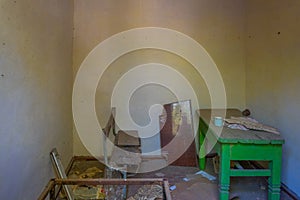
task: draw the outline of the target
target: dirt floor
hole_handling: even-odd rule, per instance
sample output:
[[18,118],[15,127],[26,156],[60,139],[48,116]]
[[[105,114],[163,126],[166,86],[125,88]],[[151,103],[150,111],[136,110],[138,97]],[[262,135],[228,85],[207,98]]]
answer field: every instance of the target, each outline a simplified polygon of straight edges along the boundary
[[[173,200],[218,200],[218,174],[215,173],[213,167],[212,160],[208,158],[207,166],[205,172],[217,178],[214,180],[209,180],[201,175],[195,175],[195,173],[201,171],[196,167],[191,167],[169,166],[166,167],[157,171],[145,173],[128,174],[128,178],[167,178],[169,182],[171,190],[171,195]],[[262,177],[257,178],[253,177],[236,177],[231,178],[230,193],[230,198],[236,200],[240,199],[243,200],[263,200],[267,199],[267,183],[266,178]],[[75,161],[68,176],[70,178],[103,178],[105,175],[104,165],[97,161]],[[163,190],[161,188],[154,186],[127,186],[127,198],[130,200],[140,199],[138,200],[149,199],[155,200],[155,195]],[[97,193],[98,193],[98,198],[101,199],[101,194],[99,197],[102,188],[91,188],[83,187],[76,192],[81,195],[82,198],[77,199],[88,199],[88,196]],[[125,188],[115,188],[110,192],[119,192],[120,199]],[[149,167],[149,161],[142,162],[142,167],[151,168],[151,164],[159,162],[151,162]],[[153,198],[150,198],[151,194],[148,194],[148,198],[143,197],[137,193],[150,193],[149,190],[151,190]],[[287,196],[283,191],[280,200],[290,200],[291,198]],[[119,178],[121,177],[121,173],[116,173],[112,176]]]

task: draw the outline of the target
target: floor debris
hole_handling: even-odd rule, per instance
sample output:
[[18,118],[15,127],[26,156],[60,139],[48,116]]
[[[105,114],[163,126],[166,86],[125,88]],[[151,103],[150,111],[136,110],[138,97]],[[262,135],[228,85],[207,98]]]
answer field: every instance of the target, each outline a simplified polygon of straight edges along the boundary
[[145,185],[141,187],[140,187],[136,193],[136,194],[126,199],[129,200],[152,200],[163,199],[163,188],[159,185]]
[[[101,185],[93,187],[95,186],[86,187],[88,186],[82,186],[74,185],[72,188],[73,194],[76,200],[77,199],[95,199],[104,200],[106,196],[106,192],[104,187]],[[69,176],[69,178],[79,179],[92,178],[103,178],[103,170],[102,170],[95,166],[91,166],[93,167],[89,167],[83,171],[76,170],[72,172]]]
[[169,189],[172,191],[174,191],[176,189],[176,185],[172,185],[172,187],[171,185]]
[[194,174],[186,175],[187,176],[182,179],[187,182],[193,179],[195,179],[199,177],[199,175],[209,180],[210,181],[215,181],[216,179],[216,177],[207,173],[207,172],[200,170],[202,171],[199,171]]
[[157,172],[159,173],[155,173],[155,176],[160,177],[165,177],[165,174],[163,173]]
[[74,176],[71,178],[75,177],[73,178],[93,178],[98,174],[102,173],[104,171],[96,167],[92,167],[90,168],[89,168],[82,173],[81,173],[78,171],[74,172],[76,173],[71,175]]
[[73,189],[73,193],[76,199],[95,199],[104,200],[106,195],[103,186],[93,187],[87,187],[79,186],[75,186]]

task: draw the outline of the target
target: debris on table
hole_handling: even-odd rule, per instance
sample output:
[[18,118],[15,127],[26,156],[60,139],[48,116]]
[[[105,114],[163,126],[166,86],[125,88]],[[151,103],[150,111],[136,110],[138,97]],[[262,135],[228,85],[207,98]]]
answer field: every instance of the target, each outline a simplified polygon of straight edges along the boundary
[[265,125],[250,117],[230,117],[232,118],[225,119],[226,124],[225,125],[230,128],[234,129],[247,130],[251,129],[253,130],[257,130],[264,131],[276,134],[280,134],[278,130],[273,127]]

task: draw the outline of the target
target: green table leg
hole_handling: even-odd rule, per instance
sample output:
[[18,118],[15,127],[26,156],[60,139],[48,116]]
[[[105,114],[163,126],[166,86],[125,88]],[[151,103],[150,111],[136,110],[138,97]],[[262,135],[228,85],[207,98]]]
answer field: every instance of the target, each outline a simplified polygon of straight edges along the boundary
[[199,167],[202,171],[203,170],[206,168],[206,151],[204,142],[205,136],[200,129],[199,127]]
[[269,167],[271,171],[271,175],[268,180],[268,185],[269,183],[268,190],[268,199],[271,200],[279,200],[280,198],[280,194],[281,180],[280,182],[281,176],[281,156],[282,152],[281,151],[281,147],[276,149],[279,151],[273,151],[278,153],[274,154],[277,156],[269,163]]
[[221,145],[220,160],[220,165],[219,182],[220,200],[228,200],[229,198],[230,177],[230,145],[228,144],[223,144]]

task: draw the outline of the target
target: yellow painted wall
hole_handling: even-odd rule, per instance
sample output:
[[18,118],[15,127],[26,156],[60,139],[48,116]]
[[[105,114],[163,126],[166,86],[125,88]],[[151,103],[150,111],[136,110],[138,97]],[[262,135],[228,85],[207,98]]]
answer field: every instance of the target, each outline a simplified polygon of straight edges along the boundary
[[[1,107],[0,148],[0,199],[35,199],[53,173],[49,158],[49,151],[56,146],[62,155],[63,163],[67,163],[72,154],[79,155],[88,154],[74,131],[72,138],[71,92],[72,88],[72,72],[75,77],[80,64],[92,49],[102,41],[119,32],[134,28],[152,26],[174,29],[193,38],[205,48],[219,68],[226,88],[228,107],[237,107],[243,109],[246,105],[257,119],[279,128],[286,141],[283,151],[283,160],[282,181],[299,195],[300,179],[298,171],[300,167],[298,148],[300,140],[298,130],[300,107],[299,83],[300,43],[299,15],[300,5],[298,0],[281,1],[277,0],[267,1],[250,0],[246,1],[234,0],[186,0],[155,0],[147,1],[125,0],[74,0],[74,9],[72,0],[60,1],[61,0],[43,1],[0,0],[0,99]],[[210,105],[206,87],[201,77],[193,76],[194,69],[183,59],[175,55],[157,50],[143,50],[125,55],[116,60],[107,70],[105,78],[100,80],[95,99],[100,104],[97,104],[98,115],[101,125],[105,123],[108,112],[109,96],[112,90],[112,84],[116,82],[120,76],[135,65],[154,60],[170,65],[183,74],[192,84],[200,101],[200,107],[204,108]],[[72,56],[72,42],[74,47]]]
[[300,175],[298,171],[300,167],[300,156],[299,152],[300,136],[300,131],[299,127],[300,121],[300,36],[300,1],[294,0],[281,1],[277,0],[269,1],[249,0],[246,7],[248,15],[247,17],[246,60],[246,103],[256,118],[279,129],[285,140],[283,148],[282,181],[291,189],[300,196]]
[[[238,107],[243,109],[245,105],[245,51],[244,41],[245,31],[245,12],[244,3],[238,0],[222,1],[204,1],[190,0],[186,1],[178,0],[166,0],[138,1],[130,0],[118,1],[104,0],[100,1],[96,0],[75,0],[74,11],[74,38],[73,61],[74,75],[76,73],[81,63],[93,48],[101,42],[114,34],[130,29],[140,27],[160,27],[172,29],[183,33],[193,38],[205,48],[216,64],[223,78],[226,90],[228,107]],[[135,65],[132,63],[142,63],[155,58],[157,62],[163,62],[169,64],[183,73],[190,81],[194,83],[193,87],[197,89],[197,95],[199,98],[201,108],[209,107],[210,103],[206,87],[201,77],[193,77],[193,68],[180,58],[165,54],[163,56],[155,51],[141,52],[136,52],[134,62],[129,63],[133,55],[126,55],[126,57],[121,59],[127,59],[126,66],[116,60],[114,64],[110,66],[109,70],[113,71],[107,80],[101,80],[105,83],[104,87],[100,82],[96,99],[100,106],[105,107],[105,112],[98,112],[99,121],[103,124],[108,120],[103,118],[109,114],[108,107],[109,98],[102,94],[110,94],[112,85],[122,73]],[[88,154],[83,146],[82,146],[77,134],[74,131],[74,155]],[[141,56],[147,54],[148,56]]]
[[72,89],[72,34],[73,2],[69,0],[56,0],[46,1],[30,0],[26,1],[20,0],[0,0],[0,122],[0,199],[12,199],[16,200],[31,199],[36,199],[49,180],[54,176],[48,153],[56,146],[61,155],[65,167],[72,155],[73,142],[72,137],[71,93]]

